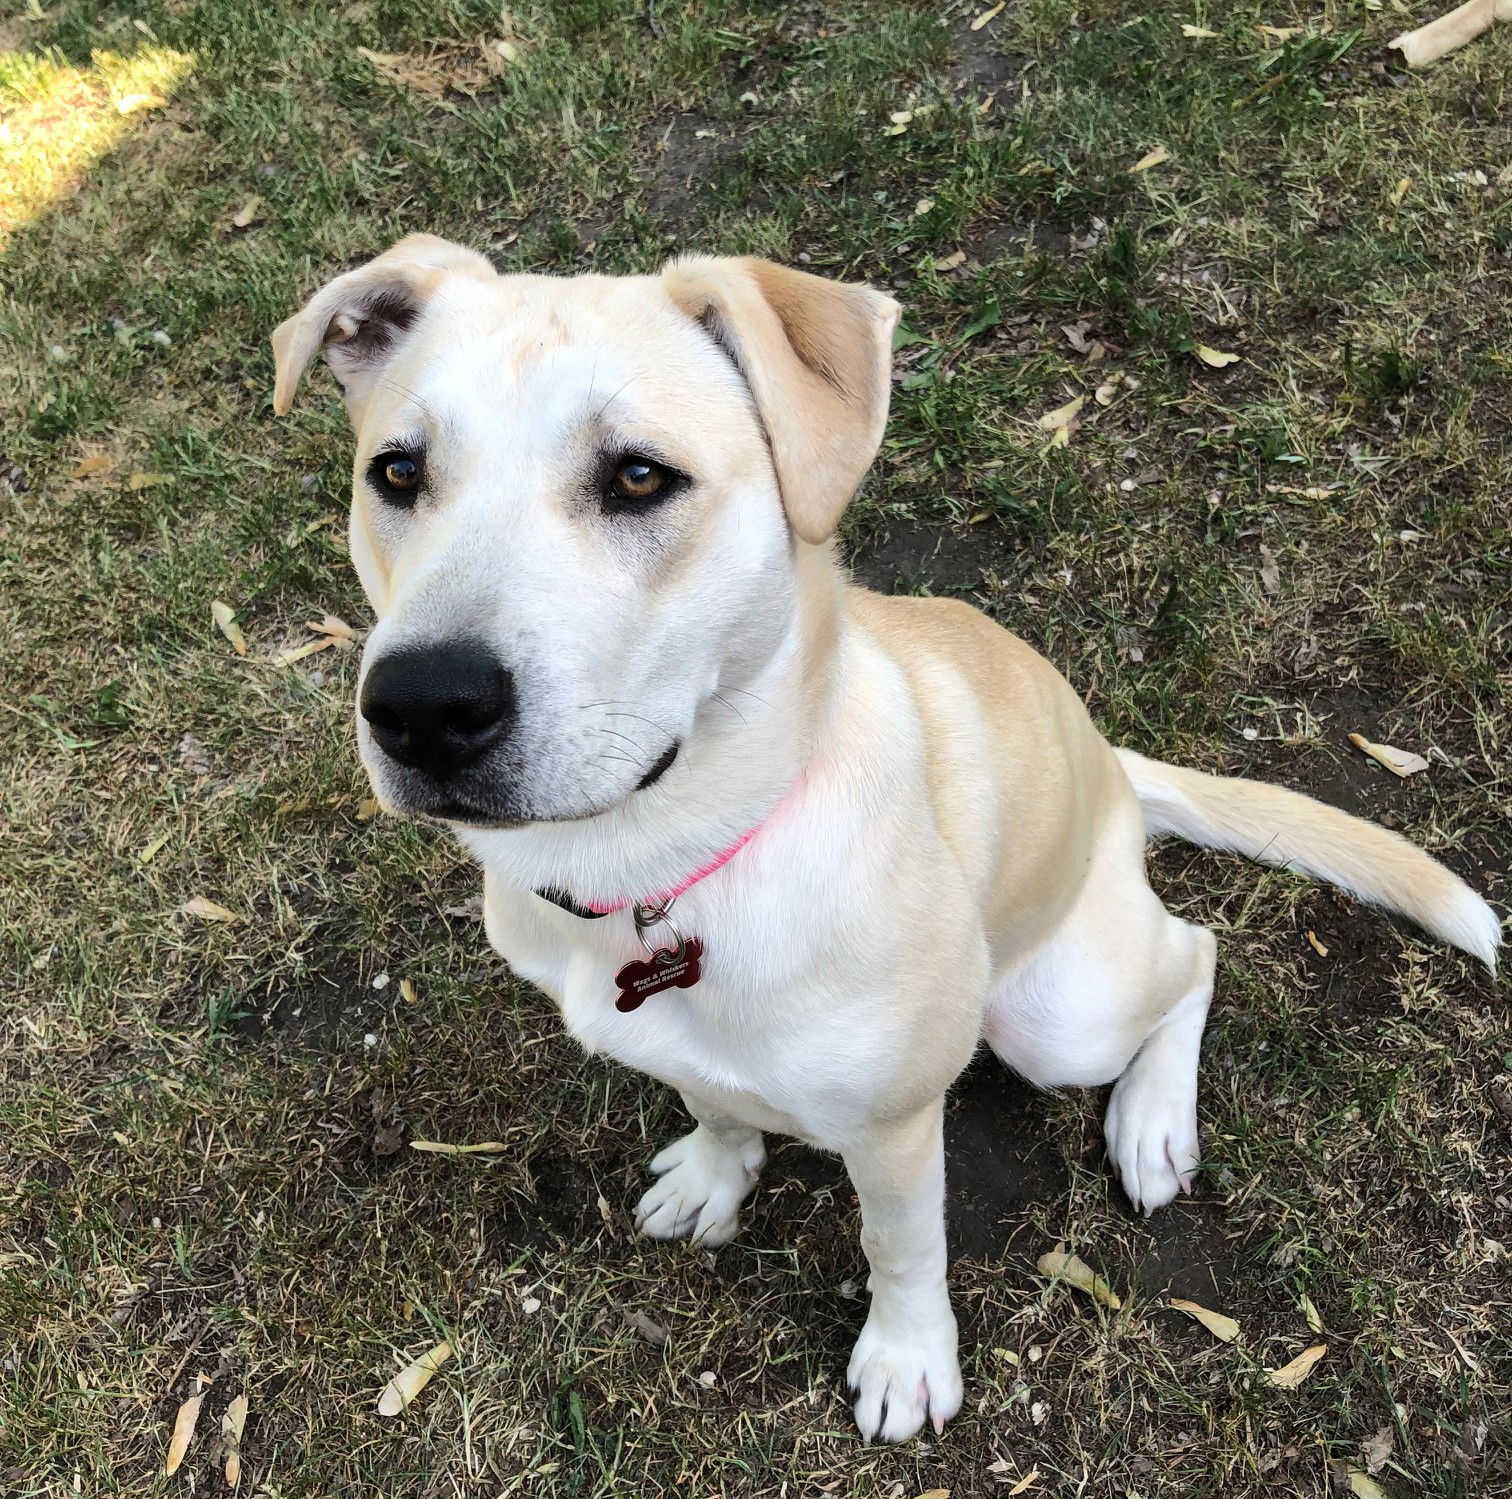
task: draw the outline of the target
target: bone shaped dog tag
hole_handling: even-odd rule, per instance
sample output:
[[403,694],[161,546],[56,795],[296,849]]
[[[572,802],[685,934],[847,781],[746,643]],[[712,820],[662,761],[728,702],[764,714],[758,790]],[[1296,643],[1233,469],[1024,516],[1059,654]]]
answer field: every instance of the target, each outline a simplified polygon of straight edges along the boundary
[[618,1011],[629,1013],[639,1007],[646,998],[671,988],[692,988],[701,977],[702,942],[696,938],[688,938],[680,955],[675,947],[660,949],[648,959],[632,961],[618,971],[616,978],[620,991],[615,1002]]

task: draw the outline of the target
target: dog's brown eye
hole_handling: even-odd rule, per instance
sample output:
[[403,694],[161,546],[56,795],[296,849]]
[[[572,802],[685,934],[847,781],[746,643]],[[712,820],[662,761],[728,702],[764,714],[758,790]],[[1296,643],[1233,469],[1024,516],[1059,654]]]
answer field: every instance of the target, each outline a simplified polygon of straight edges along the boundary
[[419,480],[419,467],[411,458],[396,458],[384,465],[384,480],[391,489],[403,492],[412,490],[417,487]]
[[423,481],[423,455],[402,450],[389,450],[376,455],[369,465],[368,478],[374,489],[393,506],[407,508],[413,505],[421,489]]
[[640,458],[630,458],[622,461],[615,473],[612,486],[615,498],[634,503],[644,502],[658,496],[668,486],[669,472],[659,465]]

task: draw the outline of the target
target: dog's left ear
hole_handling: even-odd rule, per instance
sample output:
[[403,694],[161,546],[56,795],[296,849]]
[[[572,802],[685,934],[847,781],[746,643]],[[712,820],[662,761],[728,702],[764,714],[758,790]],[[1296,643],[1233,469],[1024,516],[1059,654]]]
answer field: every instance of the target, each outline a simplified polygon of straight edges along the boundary
[[674,262],[661,273],[665,289],[678,307],[703,324],[730,355],[749,384],[770,444],[785,511],[793,531],[806,542],[822,542],[833,534],[847,502],[879,449],[890,400],[891,335],[902,310],[894,300],[865,286],[835,282],[759,259],[698,257]]
[[369,262],[332,280],[272,333],[275,368],[274,411],[286,415],[304,371],[317,352],[323,353],[351,403],[361,397],[369,382],[436,291],[454,275],[489,281],[497,275],[489,261],[474,251],[430,234],[411,234]]

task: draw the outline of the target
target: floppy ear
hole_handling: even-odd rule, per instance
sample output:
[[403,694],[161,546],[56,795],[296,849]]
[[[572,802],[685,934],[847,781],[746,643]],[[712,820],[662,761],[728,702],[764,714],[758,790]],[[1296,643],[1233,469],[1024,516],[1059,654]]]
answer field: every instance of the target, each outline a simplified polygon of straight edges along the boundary
[[756,258],[695,258],[672,262],[661,275],[673,303],[703,324],[729,353],[749,384],[769,442],[789,526],[805,541],[821,542],[833,534],[847,502],[878,451],[887,415],[890,391],[891,335],[901,313],[897,302],[867,287],[831,281]]
[[397,342],[438,288],[453,275],[489,280],[497,274],[484,256],[430,234],[412,234],[366,264],[331,281],[272,334],[275,368],[274,411],[287,415],[304,370],[321,349],[350,401],[361,398],[367,378],[386,360]]

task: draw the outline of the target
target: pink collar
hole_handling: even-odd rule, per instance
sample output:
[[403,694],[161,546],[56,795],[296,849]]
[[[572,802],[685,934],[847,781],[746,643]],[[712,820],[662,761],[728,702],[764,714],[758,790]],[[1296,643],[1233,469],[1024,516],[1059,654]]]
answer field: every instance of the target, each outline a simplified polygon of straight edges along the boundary
[[697,884],[721,868],[738,854],[761,830],[766,824],[764,820],[671,889],[649,900],[640,902],[622,901],[610,904],[586,903],[586,909],[596,916],[612,914],[634,906],[663,910]]

